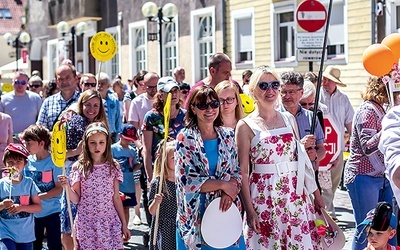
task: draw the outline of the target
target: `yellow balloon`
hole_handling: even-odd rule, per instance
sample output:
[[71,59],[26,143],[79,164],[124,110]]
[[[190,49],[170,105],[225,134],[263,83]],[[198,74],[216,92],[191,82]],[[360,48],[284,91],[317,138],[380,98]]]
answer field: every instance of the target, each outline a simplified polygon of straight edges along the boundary
[[92,38],[90,42],[90,51],[93,57],[97,60],[103,62],[107,61],[111,59],[116,55],[117,51],[117,44],[113,36],[110,34],[106,32],[97,32]]
[[3,83],[2,89],[2,93],[3,91],[4,93],[13,91],[13,87],[11,83]]
[[56,122],[53,128],[52,134],[51,147],[51,154],[53,163],[58,167],[63,167],[66,159],[66,133],[65,124],[60,125],[60,121]]

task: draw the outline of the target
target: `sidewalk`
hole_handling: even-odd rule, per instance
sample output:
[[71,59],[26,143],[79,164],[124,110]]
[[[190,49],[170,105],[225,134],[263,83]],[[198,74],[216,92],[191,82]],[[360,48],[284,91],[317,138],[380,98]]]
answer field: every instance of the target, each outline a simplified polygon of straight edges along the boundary
[[[334,203],[336,210],[336,215],[339,220],[338,224],[343,231],[346,237],[346,244],[343,250],[350,250],[354,233],[355,224],[351,202],[347,191],[345,191],[338,189],[335,195]],[[131,220],[129,226],[132,236],[128,244],[125,245],[124,249],[136,250],[147,249],[143,244],[143,234],[149,230],[147,224],[143,224],[139,226],[134,226]],[[142,217],[145,221],[145,216],[142,208]],[[130,213],[133,214],[133,209]]]
[[336,211],[336,215],[339,221],[338,224],[343,231],[345,235],[346,239],[346,244],[344,248],[342,249],[348,250],[352,249],[351,248],[353,238],[355,229],[355,220],[353,215],[353,211],[350,199],[347,191],[345,191],[338,189],[336,192],[334,202],[335,207]]

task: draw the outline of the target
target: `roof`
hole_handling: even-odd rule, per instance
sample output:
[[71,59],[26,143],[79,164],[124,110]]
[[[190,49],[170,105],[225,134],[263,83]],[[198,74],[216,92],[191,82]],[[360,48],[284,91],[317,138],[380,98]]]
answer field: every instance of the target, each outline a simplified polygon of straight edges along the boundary
[[[25,14],[25,8],[27,1],[28,0],[1,0],[0,3],[0,9],[10,9],[11,19],[4,18],[0,18],[0,34],[2,35],[8,32],[12,34],[17,34],[20,30],[20,29],[22,22],[21,17],[26,15]],[[22,5],[16,3],[18,2],[22,2]]]

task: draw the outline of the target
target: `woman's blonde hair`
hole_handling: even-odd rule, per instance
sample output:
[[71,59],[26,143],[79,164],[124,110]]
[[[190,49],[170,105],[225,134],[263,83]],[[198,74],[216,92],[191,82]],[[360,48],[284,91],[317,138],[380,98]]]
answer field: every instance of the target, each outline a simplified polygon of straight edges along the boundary
[[[174,152],[174,151],[176,147],[176,140],[168,141],[168,139],[164,139],[159,142],[156,153],[156,159],[154,164],[153,177],[160,177],[159,186],[161,183],[162,187],[162,190],[168,193],[168,189],[166,187],[166,180],[169,178],[168,173],[168,155],[170,152]],[[161,180],[161,176],[163,177]]]
[[257,86],[257,85],[261,78],[264,74],[271,74],[276,80],[280,81],[280,77],[279,76],[273,69],[268,66],[264,65],[262,65],[256,69],[250,78],[249,89],[249,93],[252,98],[257,101],[254,95],[254,91]]
[[361,95],[364,101],[366,100],[370,101],[374,101],[380,104],[388,103],[389,101],[386,85],[382,82],[382,77],[370,76],[367,83],[365,90]]
[[228,81],[229,80],[225,80],[219,83],[218,83],[214,89],[216,92],[218,96],[219,96],[222,91],[229,88],[233,90],[235,94],[235,97],[237,101],[237,104],[235,108],[235,118],[238,120],[242,119],[244,116],[244,112],[243,107],[239,93],[239,91],[237,85],[232,82]]

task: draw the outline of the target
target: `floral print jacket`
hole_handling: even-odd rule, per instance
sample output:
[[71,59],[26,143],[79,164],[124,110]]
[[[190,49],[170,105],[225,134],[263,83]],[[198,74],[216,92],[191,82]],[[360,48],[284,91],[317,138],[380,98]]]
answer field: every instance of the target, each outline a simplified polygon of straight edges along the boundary
[[[235,143],[233,130],[225,127],[215,127],[218,137],[218,159],[217,168],[214,176],[209,176],[209,165],[199,127],[195,126],[193,127],[185,128],[181,130],[177,137],[177,145],[175,153],[175,161],[178,209],[177,217],[177,226],[186,245],[191,249],[201,249],[201,238],[200,227],[201,223],[200,212],[200,198],[201,194],[200,190],[203,183],[211,179],[225,180],[227,181],[234,177],[241,184],[241,174],[237,154],[237,149]],[[210,192],[206,194],[206,206],[215,198],[220,197],[220,192]],[[238,205],[239,200],[237,196],[235,201]]]

